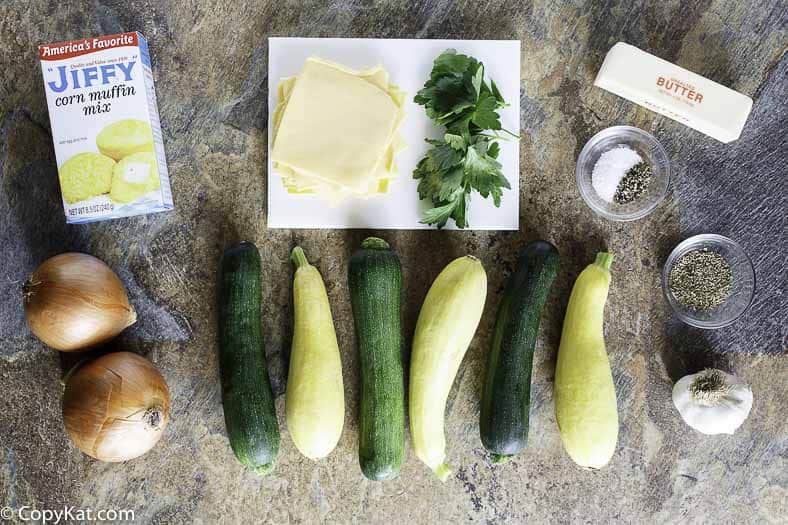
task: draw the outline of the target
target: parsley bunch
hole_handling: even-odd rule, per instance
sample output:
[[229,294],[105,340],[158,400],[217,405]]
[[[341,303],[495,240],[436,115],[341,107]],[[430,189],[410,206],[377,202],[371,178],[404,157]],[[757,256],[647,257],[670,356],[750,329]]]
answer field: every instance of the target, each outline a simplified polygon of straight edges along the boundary
[[501,124],[497,110],[507,105],[492,78],[488,86],[484,79],[484,65],[477,60],[449,48],[435,59],[430,77],[413,101],[424,106],[428,117],[447,130],[442,139],[425,139],[432,147],[416,167],[412,177],[419,180],[418,191],[420,199],[430,199],[434,206],[423,214],[421,223],[436,224],[440,229],[451,217],[459,229],[468,227],[467,208],[473,189],[485,198],[491,196],[496,207],[500,206],[503,188],[510,189],[510,184],[501,171],[501,164],[497,162]]

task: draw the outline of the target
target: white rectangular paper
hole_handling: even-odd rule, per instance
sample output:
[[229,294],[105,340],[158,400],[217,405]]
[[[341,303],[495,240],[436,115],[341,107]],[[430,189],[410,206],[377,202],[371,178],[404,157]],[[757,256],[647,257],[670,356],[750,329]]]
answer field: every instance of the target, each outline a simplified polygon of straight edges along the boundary
[[[445,131],[427,118],[423,107],[414,103],[413,98],[429,77],[434,59],[445,50],[451,48],[476,58],[485,65],[485,79],[493,78],[509,106],[499,110],[503,128],[519,135],[520,109],[520,41],[313,38],[269,38],[268,99],[268,228],[363,229],[431,229],[435,227],[419,223],[422,212],[429,207],[428,201],[419,201],[417,190],[418,182],[412,178],[412,172],[429,147],[425,137],[438,138]],[[406,115],[401,131],[408,148],[396,156],[400,176],[390,184],[388,193],[366,199],[349,198],[336,205],[329,204],[316,196],[288,194],[279,176],[275,174],[271,163],[272,121],[277,101],[277,85],[281,78],[297,75],[309,56],[315,56],[356,69],[366,69],[381,63],[390,74],[390,82],[407,92]],[[495,207],[491,198],[484,199],[477,193],[472,194],[468,215],[471,230],[519,230],[519,140],[500,140],[501,151],[498,159],[512,188],[504,191],[500,208]],[[445,227],[456,229],[451,218]]]

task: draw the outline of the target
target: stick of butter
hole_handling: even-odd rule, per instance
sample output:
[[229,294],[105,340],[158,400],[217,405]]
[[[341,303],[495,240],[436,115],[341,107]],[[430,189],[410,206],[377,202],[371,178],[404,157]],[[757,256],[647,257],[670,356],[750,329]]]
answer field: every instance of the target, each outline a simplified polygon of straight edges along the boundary
[[753,102],[751,98],[623,42],[618,42],[608,53],[593,84],[679,122],[725,143],[738,139],[749,115]]

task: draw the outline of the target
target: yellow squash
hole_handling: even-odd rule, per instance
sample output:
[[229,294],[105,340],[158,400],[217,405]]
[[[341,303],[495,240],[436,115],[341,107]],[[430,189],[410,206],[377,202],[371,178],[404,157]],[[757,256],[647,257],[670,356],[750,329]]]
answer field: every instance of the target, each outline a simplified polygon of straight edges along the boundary
[[609,463],[615,450],[618,432],[618,418],[615,388],[605,345],[603,332],[604,310],[611,280],[609,269],[612,263],[613,255],[599,252],[595,262],[584,269],[576,281],[570,297],[564,322],[556,367],[555,384],[555,408],[559,430],[565,449],[573,461],[582,467],[598,469]]
[[292,251],[292,260],[296,268],[293,287],[294,295],[294,330],[286,396],[286,419],[289,432],[298,450],[311,460],[326,457],[335,447],[341,435],[344,419],[344,395],[341,360],[330,307],[324,283],[318,270],[309,264],[303,251],[299,246]]
[[486,296],[487,280],[485,271],[480,261],[474,257],[466,256],[454,260],[441,272],[432,285],[426,297],[417,322],[413,344],[410,375],[409,409],[413,447],[417,457],[434,471],[441,480],[445,481],[452,472],[445,462],[444,414],[447,398],[464,355],[474,335],[482,314]]

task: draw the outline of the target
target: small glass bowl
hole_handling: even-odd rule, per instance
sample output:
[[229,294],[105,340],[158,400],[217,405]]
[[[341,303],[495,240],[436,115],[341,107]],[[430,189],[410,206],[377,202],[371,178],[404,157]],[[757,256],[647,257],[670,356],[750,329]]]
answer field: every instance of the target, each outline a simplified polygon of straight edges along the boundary
[[[629,126],[615,126],[603,130],[592,137],[583,148],[578,158],[576,166],[576,181],[581,195],[589,207],[598,214],[610,220],[619,221],[631,221],[644,217],[653,211],[664,198],[667,192],[670,178],[669,159],[662,145],[650,134],[638,128]],[[652,171],[652,179],[644,195],[631,203],[623,204],[607,202],[598,195],[592,184],[592,173],[595,165],[601,155],[620,145],[625,145],[637,152],[644,161],[650,164]]]
[[[754,269],[751,260],[739,244],[724,236],[713,234],[704,234],[691,237],[678,244],[668,257],[662,272],[662,285],[664,294],[672,309],[683,322],[699,328],[712,329],[723,327],[732,323],[744,313],[753,302],[756,282]],[[675,264],[684,254],[699,249],[706,249],[717,252],[725,258],[731,267],[733,281],[730,295],[722,306],[708,311],[698,311],[685,307],[674,297],[669,286],[669,276]]]

